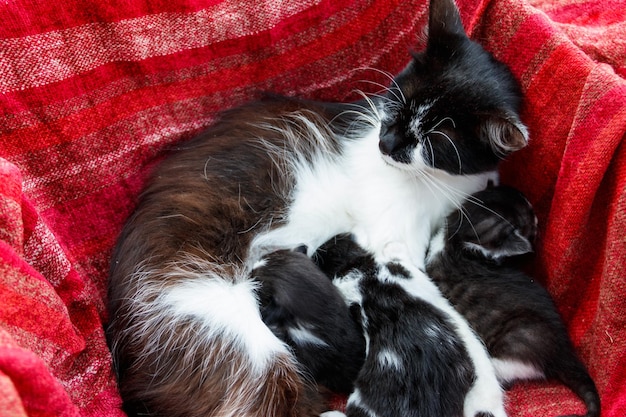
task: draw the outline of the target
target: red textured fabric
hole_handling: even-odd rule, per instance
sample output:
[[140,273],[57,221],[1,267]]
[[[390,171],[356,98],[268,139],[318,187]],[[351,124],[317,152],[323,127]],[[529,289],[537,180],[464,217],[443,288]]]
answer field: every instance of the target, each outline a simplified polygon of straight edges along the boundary
[[[0,285],[0,414],[11,416],[121,416],[120,403],[102,326],[106,321],[106,281],[109,257],[116,237],[133,206],[149,169],[171,143],[187,138],[211,123],[215,112],[253,98],[265,90],[318,99],[343,100],[355,97],[354,89],[373,92],[378,88],[360,80],[389,81],[372,67],[393,73],[405,66],[408,49],[420,44],[426,19],[426,0],[304,0],[291,2],[220,0],[131,1],[109,3],[91,0],[57,2],[16,0],[0,6]],[[503,181],[523,189],[535,206],[540,220],[541,242],[533,268],[536,278],[548,287],[565,319],[573,341],[599,387],[603,401],[603,417],[626,416],[626,150],[626,9],[623,0],[458,0],[468,32],[511,67],[527,95],[523,117],[531,132],[531,145],[502,164]],[[519,384],[508,394],[510,416],[551,416],[583,411],[582,403],[571,393],[554,382]]]

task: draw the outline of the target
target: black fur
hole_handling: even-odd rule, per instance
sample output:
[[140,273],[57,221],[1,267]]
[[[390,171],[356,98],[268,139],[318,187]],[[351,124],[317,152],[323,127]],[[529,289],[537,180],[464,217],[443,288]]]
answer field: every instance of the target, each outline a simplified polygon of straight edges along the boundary
[[[445,246],[440,253],[432,256],[427,266],[427,272],[454,306],[466,319],[483,340],[492,358],[517,361],[531,366],[549,378],[555,378],[570,388],[583,399],[587,407],[586,417],[597,417],[600,413],[600,400],[595,385],[584,366],[577,356],[561,318],[551,298],[545,289],[511,262],[512,258],[530,251],[536,232],[536,219],[530,204],[520,192],[508,187],[495,187],[475,194],[463,205],[462,210],[449,216],[443,235]],[[512,382],[518,378],[513,378],[505,382]]]
[[427,165],[454,174],[472,174],[490,169],[495,169],[501,157],[526,145],[527,133],[517,117],[521,104],[521,93],[516,81],[506,66],[496,60],[478,44],[468,39],[452,1],[430,2],[429,36],[426,50],[413,54],[414,59],[396,79],[387,96],[386,114],[381,129],[380,150],[398,162],[410,163],[410,154],[418,145],[422,145],[421,154]]
[[[251,272],[252,276],[261,282],[260,297],[262,318],[275,335],[291,346],[299,361],[317,382],[336,392],[349,393],[353,388],[353,383],[359,370],[362,366],[365,354],[365,343],[360,326],[346,304],[341,295],[331,282],[303,252],[282,250],[271,253],[264,258],[263,265],[256,268]],[[306,331],[324,343],[312,343],[294,336],[299,331]]]
[[[397,263],[377,264],[372,256],[359,247],[349,235],[340,235],[320,247],[315,258],[322,269],[337,282],[356,279],[361,298],[360,307],[364,329],[368,339],[368,355],[355,383],[358,397],[350,396],[345,415],[352,417],[364,415],[371,416],[366,409],[378,416],[402,417],[421,416],[462,416],[465,395],[472,384],[474,376],[472,365],[464,346],[457,337],[455,328],[446,315],[430,304],[409,294],[399,285],[385,278],[391,276],[400,280],[410,279],[409,272]],[[383,360],[386,355],[391,355],[391,359]]]

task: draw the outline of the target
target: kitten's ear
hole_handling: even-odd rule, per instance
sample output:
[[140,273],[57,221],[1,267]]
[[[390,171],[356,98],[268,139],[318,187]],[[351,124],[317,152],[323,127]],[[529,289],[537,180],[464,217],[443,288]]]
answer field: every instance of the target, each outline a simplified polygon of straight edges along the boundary
[[460,14],[454,0],[430,0],[429,8],[428,45],[428,50],[443,48],[448,49],[454,46],[450,44],[451,38],[459,38],[457,37],[467,38],[460,16]]
[[528,131],[525,125],[515,117],[488,116],[483,118],[481,126],[481,137],[487,137],[492,148],[497,155],[505,156],[524,147],[528,144]]

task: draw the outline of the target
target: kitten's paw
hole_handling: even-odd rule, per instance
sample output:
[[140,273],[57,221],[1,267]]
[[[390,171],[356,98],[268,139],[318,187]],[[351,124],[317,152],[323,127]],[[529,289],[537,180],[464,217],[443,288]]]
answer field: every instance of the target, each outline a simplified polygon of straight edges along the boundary
[[320,413],[320,417],[345,417],[347,416],[343,413],[339,411],[328,411],[321,414]]

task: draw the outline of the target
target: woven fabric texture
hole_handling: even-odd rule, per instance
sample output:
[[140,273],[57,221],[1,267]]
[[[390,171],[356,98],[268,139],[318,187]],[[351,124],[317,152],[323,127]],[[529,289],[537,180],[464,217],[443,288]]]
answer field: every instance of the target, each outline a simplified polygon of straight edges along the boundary
[[[193,135],[213,122],[216,112],[254,98],[262,91],[326,100],[351,100],[356,89],[374,93],[378,88],[366,80],[388,84],[384,71],[394,73],[406,65],[410,48],[421,49],[427,16],[426,0],[301,0],[288,2],[228,0],[31,1],[15,0],[0,5],[0,312],[0,414],[8,416],[121,416],[119,396],[104,335],[107,272],[111,249],[126,217],[131,213],[147,174],[170,145]],[[626,7],[623,0],[457,0],[469,34],[511,67],[526,95],[523,117],[531,132],[531,144],[502,165],[503,182],[523,189],[535,206],[540,222],[541,243],[532,269],[536,279],[546,285],[562,313],[576,347],[598,385],[603,399],[603,417],[626,416],[626,146]],[[508,394],[510,416],[552,416],[584,411],[582,403],[565,388],[549,381],[516,385]]]

